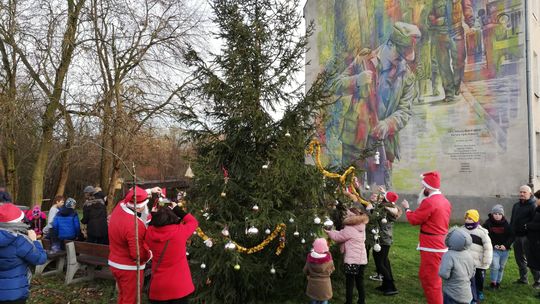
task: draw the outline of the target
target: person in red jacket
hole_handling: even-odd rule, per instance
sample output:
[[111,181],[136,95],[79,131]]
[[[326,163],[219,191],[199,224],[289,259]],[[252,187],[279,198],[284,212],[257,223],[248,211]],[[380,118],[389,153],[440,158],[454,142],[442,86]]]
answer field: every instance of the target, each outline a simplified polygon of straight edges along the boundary
[[409,209],[409,203],[405,200],[401,203],[406,212],[406,217],[410,224],[415,225],[420,225],[419,243],[417,248],[420,252],[420,259],[419,276],[424,292],[428,304],[443,304],[442,281],[438,274],[442,256],[448,249],[445,244],[445,238],[448,232],[449,222],[452,208],[450,203],[440,191],[440,174],[436,171],[424,173],[422,182],[423,188],[418,201],[419,207],[413,211]]
[[144,222],[140,217],[140,212],[142,212],[148,202],[148,193],[143,189],[135,186],[136,192],[132,187],[128,192],[125,198],[116,206],[111,215],[108,230],[110,251],[108,261],[111,271],[118,285],[119,292],[118,299],[118,304],[131,304],[136,303],[137,293],[137,282],[136,263],[137,257],[135,231],[134,212],[137,212],[137,221],[139,254],[140,268],[139,272],[140,286],[142,290],[144,276],[143,272],[146,264],[152,257],[152,253],[144,242],[146,231],[146,227]]
[[148,296],[150,303],[169,303],[180,304],[187,303],[187,296],[191,294],[195,289],[188,264],[186,252],[186,242],[191,236],[198,226],[198,221],[190,214],[185,212],[180,206],[173,202],[169,202],[163,206],[157,206],[157,211],[152,213],[152,218],[145,238],[145,242],[155,255],[152,265],[152,277],[150,281]]

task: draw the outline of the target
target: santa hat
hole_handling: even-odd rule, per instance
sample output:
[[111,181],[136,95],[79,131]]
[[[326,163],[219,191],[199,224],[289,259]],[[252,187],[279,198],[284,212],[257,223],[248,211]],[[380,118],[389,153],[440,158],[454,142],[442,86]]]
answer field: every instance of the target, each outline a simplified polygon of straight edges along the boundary
[[23,219],[25,215],[24,215],[23,211],[22,211],[14,205],[10,203],[6,203],[0,206],[0,222],[5,223],[14,223],[19,222]]
[[421,175],[422,179],[423,178],[422,182],[423,186],[431,190],[439,191],[440,187],[440,176],[439,172],[435,171],[431,171],[433,172],[428,172]]
[[395,192],[388,191],[390,192],[386,192],[384,196],[385,200],[388,202],[395,204],[399,197]]
[[[147,191],[137,186],[135,186],[135,191],[134,188],[130,188],[124,199],[124,203],[128,206],[130,207],[134,207],[134,200],[135,200],[135,207],[138,208],[143,208],[149,201],[149,195]],[[136,194],[135,199],[134,198],[134,191]]]

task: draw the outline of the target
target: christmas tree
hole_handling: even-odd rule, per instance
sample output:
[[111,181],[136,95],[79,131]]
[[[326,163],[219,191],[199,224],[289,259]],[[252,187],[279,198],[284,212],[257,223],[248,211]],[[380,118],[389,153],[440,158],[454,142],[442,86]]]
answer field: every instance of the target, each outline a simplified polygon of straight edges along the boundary
[[[329,212],[325,207],[325,190],[323,176],[316,167],[304,165],[305,150],[315,132],[313,123],[326,98],[324,84],[328,81],[326,74],[321,74],[306,93],[301,85],[295,86],[295,74],[303,71],[305,49],[308,37],[296,35],[303,19],[298,12],[299,1],[273,0],[214,0],[212,5],[219,30],[217,34],[223,43],[222,51],[208,64],[194,51],[187,52],[186,58],[202,79],[197,91],[201,93],[198,106],[186,108],[182,119],[191,124],[197,156],[193,163],[193,185],[187,196],[187,208],[199,219],[200,229],[188,249],[191,259],[193,279],[197,290],[193,300],[208,303],[280,303],[292,297],[302,298],[305,282],[302,270],[313,240],[321,229]],[[286,108],[282,119],[275,121],[269,113],[281,105]]]

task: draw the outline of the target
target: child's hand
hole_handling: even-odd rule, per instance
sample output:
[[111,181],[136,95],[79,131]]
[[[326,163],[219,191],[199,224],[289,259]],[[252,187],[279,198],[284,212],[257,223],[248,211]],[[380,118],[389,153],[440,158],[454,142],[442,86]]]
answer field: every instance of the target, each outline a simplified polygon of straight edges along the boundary
[[28,236],[32,241],[36,241],[37,240],[37,236],[34,230],[28,230],[27,232]]

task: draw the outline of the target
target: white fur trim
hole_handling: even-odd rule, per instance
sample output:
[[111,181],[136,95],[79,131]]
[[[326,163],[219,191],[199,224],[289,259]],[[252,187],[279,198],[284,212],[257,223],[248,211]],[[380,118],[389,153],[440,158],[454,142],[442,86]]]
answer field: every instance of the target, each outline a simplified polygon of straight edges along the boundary
[[448,251],[448,248],[441,249],[437,248],[421,247],[418,243],[417,250],[421,251],[432,252],[439,252],[443,253]]
[[[149,199],[146,199],[146,200],[140,203],[136,204],[137,209],[138,208],[142,208],[146,206],[149,201]],[[132,202],[129,202],[125,203],[125,204],[130,207],[134,207],[134,204]]]
[[[121,203],[121,207],[123,210],[125,212],[131,215],[134,215],[134,212],[130,209],[128,208],[133,206],[131,205],[130,207],[129,205],[125,203]],[[137,217],[146,227],[146,222],[145,224],[144,220],[137,216]]]
[[[129,265],[121,264],[108,260],[108,265],[118,269],[125,270],[137,270],[137,266],[135,265]],[[139,268],[139,270],[144,270],[145,268],[145,264],[141,264]]]
[[320,254],[314,251],[313,251],[310,253],[311,257],[319,259],[322,258],[326,257],[327,255],[326,253]]
[[10,223],[16,223],[22,221],[25,216],[23,212],[21,210],[21,213],[19,217],[13,220],[7,222]]
[[427,188],[431,190],[439,191],[440,190],[429,185],[423,180],[422,181],[422,185]]

